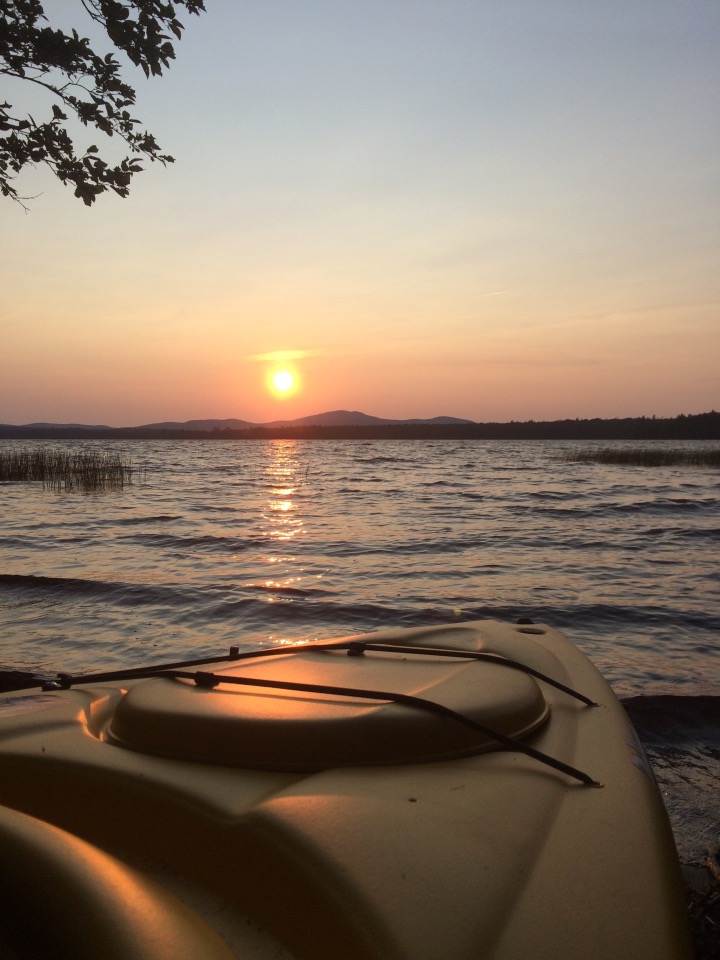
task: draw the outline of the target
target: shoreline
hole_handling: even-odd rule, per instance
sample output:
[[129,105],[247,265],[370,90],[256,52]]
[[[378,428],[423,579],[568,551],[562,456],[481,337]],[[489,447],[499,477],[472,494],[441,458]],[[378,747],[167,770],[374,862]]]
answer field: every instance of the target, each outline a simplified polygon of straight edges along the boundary
[[502,423],[431,423],[329,424],[268,426],[254,425],[240,429],[214,427],[210,429],[165,428],[156,426],[120,427],[65,425],[18,425],[0,424],[0,439],[67,440],[278,440],[484,440],[573,440],[588,441],[625,440],[638,442],[653,441],[720,441],[720,413],[713,411],[708,413],[670,418],[643,417],[612,419],[568,419],[553,421],[530,421]]

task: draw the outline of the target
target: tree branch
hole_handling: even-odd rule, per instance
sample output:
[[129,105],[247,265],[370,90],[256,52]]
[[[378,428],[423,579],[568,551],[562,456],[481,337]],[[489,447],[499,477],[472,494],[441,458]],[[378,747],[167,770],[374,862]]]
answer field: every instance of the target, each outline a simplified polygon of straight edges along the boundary
[[[75,29],[66,34],[49,26],[40,0],[0,0],[0,74],[31,82],[55,98],[85,126],[93,126],[110,137],[117,133],[135,155],[166,164],[174,159],[162,153],[155,139],[127,109],[135,104],[135,90],[121,80],[119,63],[111,53],[102,58],[91,49],[89,40],[81,37]],[[52,118],[39,124],[30,116],[24,120],[10,115],[11,104],[0,104],[0,191],[7,197],[22,202],[12,182],[25,166],[45,163],[63,183],[75,185],[75,194],[90,206],[99,194],[108,190],[127,197],[132,176],[144,168],[138,159],[125,158],[114,166],[103,160],[94,144],[80,156],[64,125],[69,117],[55,104],[51,104]],[[94,21],[102,25],[113,44],[147,75],[160,75],[176,55],[167,31],[180,38],[183,27],[175,15],[175,7],[184,7],[189,13],[198,14],[204,10],[203,0],[177,0],[173,3],[156,0],[81,0],[81,5]],[[54,73],[59,78],[55,83],[49,76]]]

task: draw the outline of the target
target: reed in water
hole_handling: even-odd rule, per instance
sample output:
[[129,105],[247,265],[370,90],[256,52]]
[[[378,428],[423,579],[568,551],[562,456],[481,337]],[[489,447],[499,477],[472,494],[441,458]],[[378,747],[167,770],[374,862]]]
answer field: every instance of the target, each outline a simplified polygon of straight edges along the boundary
[[41,482],[44,487],[59,490],[89,492],[116,489],[121,489],[133,480],[133,475],[142,473],[133,463],[131,459],[115,452],[88,451],[67,452],[55,449],[40,448],[35,450],[20,450],[0,451],[0,482]]
[[720,467],[720,449],[708,450],[632,448],[606,448],[606,449],[572,451],[565,453],[562,459],[568,462],[595,462],[607,464],[622,464],[652,467],[667,466],[683,466]]

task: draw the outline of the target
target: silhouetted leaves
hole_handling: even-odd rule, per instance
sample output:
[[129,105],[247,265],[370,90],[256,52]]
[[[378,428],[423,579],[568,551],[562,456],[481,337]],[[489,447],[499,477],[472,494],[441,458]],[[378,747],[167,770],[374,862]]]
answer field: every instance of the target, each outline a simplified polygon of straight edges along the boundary
[[[110,136],[118,135],[138,157],[167,164],[174,159],[162,152],[153,135],[141,128],[141,122],[128,111],[136,101],[135,90],[120,78],[120,65],[112,53],[100,57],[75,29],[67,33],[49,26],[41,0],[0,0],[0,74],[27,81],[46,90],[51,100],[51,116],[38,122],[32,115],[22,116],[7,102],[0,103],[0,189],[3,195],[22,202],[13,182],[26,165],[47,164],[63,184],[73,186],[75,195],[90,206],[99,194],[109,190],[127,197],[132,176],[144,168],[137,157],[127,157],[115,166],[99,158],[96,144],[79,153],[65,124],[74,118]],[[176,17],[176,7],[197,15],[205,9],[203,0],[79,0],[79,5],[105,30],[112,43],[149,77],[161,75],[175,57],[170,35],[180,40],[183,26]]]

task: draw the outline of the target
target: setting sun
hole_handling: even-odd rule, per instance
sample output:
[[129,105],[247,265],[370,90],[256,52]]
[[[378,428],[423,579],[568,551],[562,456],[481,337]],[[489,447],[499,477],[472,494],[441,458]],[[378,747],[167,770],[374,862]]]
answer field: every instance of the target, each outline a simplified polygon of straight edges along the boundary
[[280,393],[285,393],[292,389],[294,382],[294,377],[288,370],[280,370],[273,375],[272,382],[275,390]]
[[280,367],[275,367],[270,370],[267,375],[267,384],[271,393],[278,398],[286,398],[294,395],[298,392],[300,384],[300,380],[296,371],[290,366],[284,365]]

